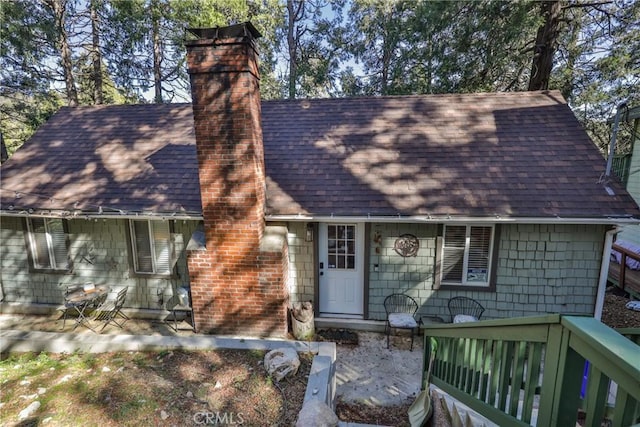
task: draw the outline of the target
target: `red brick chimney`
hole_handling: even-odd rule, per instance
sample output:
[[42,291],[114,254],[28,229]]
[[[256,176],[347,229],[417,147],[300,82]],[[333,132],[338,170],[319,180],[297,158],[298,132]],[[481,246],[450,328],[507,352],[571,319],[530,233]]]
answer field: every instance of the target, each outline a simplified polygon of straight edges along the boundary
[[259,87],[258,54],[255,42],[261,35],[250,22],[221,28],[187,30],[199,38],[186,43],[188,72],[190,77],[206,245],[206,250],[192,251],[187,254],[195,326],[199,332],[260,336],[283,336],[286,332],[286,272],[282,257],[286,255],[286,235],[281,248],[273,252],[273,244],[267,252],[261,246],[265,229],[265,175],[261,119],[261,107]]

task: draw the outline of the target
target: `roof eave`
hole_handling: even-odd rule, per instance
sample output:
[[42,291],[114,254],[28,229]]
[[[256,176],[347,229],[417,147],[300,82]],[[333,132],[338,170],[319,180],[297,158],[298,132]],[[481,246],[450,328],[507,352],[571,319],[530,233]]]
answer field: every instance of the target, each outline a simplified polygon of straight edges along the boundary
[[607,225],[630,224],[640,224],[640,219],[628,216],[624,217],[519,217],[485,216],[481,217],[471,216],[413,215],[383,216],[363,215],[359,216],[319,215],[311,215],[299,214],[297,215],[266,215],[266,221],[313,222],[367,222],[390,223],[485,223],[494,224],[498,223],[517,224],[592,224]]
[[172,212],[162,213],[133,213],[129,212],[119,213],[103,213],[65,212],[56,211],[46,212],[40,212],[36,211],[32,212],[21,210],[23,211],[0,210],[0,216],[13,217],[26,217],[49,218],[78,219],[92,220],[107,219],[134,219],[143,220],[147,219],[152,220],[181,220],[200,221],[204,219],[201,213],[176,213]]

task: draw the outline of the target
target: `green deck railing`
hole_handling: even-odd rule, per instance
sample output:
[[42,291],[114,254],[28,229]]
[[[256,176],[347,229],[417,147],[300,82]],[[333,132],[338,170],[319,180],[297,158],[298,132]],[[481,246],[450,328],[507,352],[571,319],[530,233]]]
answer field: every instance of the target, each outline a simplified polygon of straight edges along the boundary
[[[437,340],[436,354],[431,374],[431,383],[500,426],[574,426],[581,411],[583,426],[600,427],[606,416],[612,427],[630,426],[640,421],[640,346],[593,318],[572,316],[548,315],[546,316],[505,319],[456,324],[428,324],[422,327],[426,344],[431,336]],[[638,329],[623,330],[631,339],[638,338]],[[423,374],[425,376],[429,350],[425,344]]]

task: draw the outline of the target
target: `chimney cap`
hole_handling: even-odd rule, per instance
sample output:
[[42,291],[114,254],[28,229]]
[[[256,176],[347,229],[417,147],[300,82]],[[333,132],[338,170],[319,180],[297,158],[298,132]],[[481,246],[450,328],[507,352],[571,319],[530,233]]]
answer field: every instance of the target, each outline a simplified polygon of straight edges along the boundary
[[188,28],[187,31],[195,36],[199,39],[222,39],[244,37],[249,37],[252,39],[256,39],[262,37],[261,33],[255,28],[251,22],[245,22],[224,27],[206,28]]

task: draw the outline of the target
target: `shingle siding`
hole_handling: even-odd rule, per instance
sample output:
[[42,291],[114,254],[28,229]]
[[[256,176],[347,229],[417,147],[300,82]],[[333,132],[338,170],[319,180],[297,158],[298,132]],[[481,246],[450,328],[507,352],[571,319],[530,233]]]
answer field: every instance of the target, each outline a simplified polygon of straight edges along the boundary
[[290,302],[294,302],[314,300],[314,269],[313,242],[305,242],[306,228],[306,223],[294,222],[296,223],[288,223],[289,265],[288,285]]
[[[438,290],[433,289],[435,266],[437,226],[432,224],[400,224],[380,223],[371,225],[369,272],[369,319],[384,320],[383,300],[386,296],[394,292],[403,292],[415,298],[420,305],[419,314],[427,316],[439,316],[449,322],[447,300],[454,296],[463,295],[479,300],[486,309],[483,318],[517,317],[557,312],[589,315],[593,313],[606,227],[594,225],[549,225],[537,224],[501,225],[495,292],[484,290],[453,290],[443,287]],[[312,244],[304,241],[305,223],[289,223],[290,262],[289,285],[291,300],[313,300],[313,265]],[[396,239],[407,232],[419,238],[420,248],[416,257],[400,257],[393,248]],[[380,245],[374,241],[375,232],[381,235]]]
[[12,302],[58,304],[62,302],[62,295],[67,285],[81,284],[87,281],[109,285],[113,294],[125,286],[129,286],[126,307],[131,308],[154,309],[162,308],[159,302],[161,298],[165,301],[172,296],[176,288],[189,283],[184,252],[184,248],[197,224],[195,221],[174,221],[174,232],[175,250],[179,256],[176,266],[176,276],[171,278],[146,278],[131,274],[128,243],[127,220],[107,220],[91,221],[83,219],[68,220],[69,251],[74,270],[70,273],[30,273],[24,235],[23,218],[3,217],[0,227],[0,236],[2,243],[0,258],[2,263],[0,273],[5,302]]

